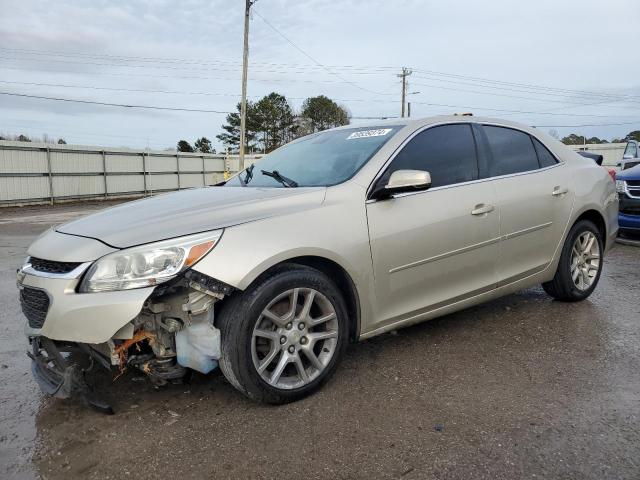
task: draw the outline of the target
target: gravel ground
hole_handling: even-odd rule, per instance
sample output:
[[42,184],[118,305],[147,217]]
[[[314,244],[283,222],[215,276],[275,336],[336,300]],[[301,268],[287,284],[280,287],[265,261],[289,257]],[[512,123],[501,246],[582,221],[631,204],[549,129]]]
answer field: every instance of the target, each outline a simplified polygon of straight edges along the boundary
[[640,247],[617,245],[607,258],[599,286],[589,300],[571,305],[552,301],[539,289],[529,289],[490,303],[351,346],[335,376],[317,395],[281,408],[254,404],[237,393],[217,371],[209,376],[196,375],[191,383],[157,390],[144,379],[129,373],[109,386],[109,396],[118,414],[106,416],[73,402],[44,398],[31,378],[15,284],[15,270],[23,260],[27,245],[47,227],[105,207],[103,203],[0,210],[0,413],[0,478],[177,478],[446,478],[477,479],[549,478],[640,479]]

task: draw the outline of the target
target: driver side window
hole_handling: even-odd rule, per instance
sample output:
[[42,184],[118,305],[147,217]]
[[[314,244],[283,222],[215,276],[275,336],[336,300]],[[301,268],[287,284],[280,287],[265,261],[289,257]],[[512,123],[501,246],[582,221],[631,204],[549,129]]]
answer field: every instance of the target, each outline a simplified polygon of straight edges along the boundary
[[380,180],[385,185],[392,173],[398,170],[410,169],[430,172],[433,187],[443,186],[475,180],[479,178],[478,165],[475,142],[470,124],[452,124],[430,128],[416,135],[396,156]]

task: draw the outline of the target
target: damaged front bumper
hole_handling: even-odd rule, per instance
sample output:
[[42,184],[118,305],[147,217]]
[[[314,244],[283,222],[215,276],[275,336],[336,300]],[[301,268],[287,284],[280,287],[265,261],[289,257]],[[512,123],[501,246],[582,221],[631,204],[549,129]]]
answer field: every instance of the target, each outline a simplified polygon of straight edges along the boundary
[[83,271],[55,276],[24,267],[18,273],[18,284],[23,312],[28,320],[25,331],[31,345],[32,372],[43,392],[59,398],[80,397],[96,408],[106,411],[110,408],[97,398],[85,380],[85,373],[96,364],[111,370],[117,378],[130,365],[146,373],[156,385],[178,381],[191,369],[204,373],[214,370],[221,355],[220,332],[214,325],[214,304],[232,292],[233,288],[198,272],[188,271],[179,277],[161,286],[113,292],[78,293],[77,288]]
[[23,312],[28,320],[24,330],[27,336],[43,336],[55,340],[95,344],[103,343],[112,338],[120,338],[130,336],[133,332],[128,332],[126,326],[138,315],[146,301],[154,291],[154,287],[117,291],[94,293],[78,293],[77,289],[82,276],[91,263],[87,262],[69,272],[62,274],[38,271],[28,263],[18,271],[17,280]]
[[98,363],[109,369],[109,364],[106,359],[100,357],[99,353],[93,351],[86,344],[80,344],[56,342],[44,337],[36,337],[31,339],[31,350],[28,354],[32,361],[31,368],[33,376],[43,392],[57,398],[65,399],[74,397],[82,399],[89,405],[110,415],[114,412],[108,404],[97,397],[93,389],[87,382],[85,376]]

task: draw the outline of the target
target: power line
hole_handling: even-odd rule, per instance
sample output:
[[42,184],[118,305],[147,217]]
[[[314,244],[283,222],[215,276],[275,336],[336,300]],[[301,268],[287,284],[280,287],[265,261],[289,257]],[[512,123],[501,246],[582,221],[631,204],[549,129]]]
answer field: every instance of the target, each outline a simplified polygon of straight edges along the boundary
[[[147,79],[152,78],[156,79],[160,78],[173,79],[200,80],[220,80],[237,81],[239,78],[235,78],[212,76],[199,76],[177,75],[162,75],[143,73],[138,74],[127,72],[112,73],[91,71],[93,72],[73,72],[85,75],[97,75],[117,77],[139,77]],[[328,80],[322,80],[318,79],[312,80],[294,79],[288,78],[284,79],[274,78],[267,79],[263,78],[252,78],[252,82],[263,82],[272,83],[276,82],[297,83],[324,84],[338,84],[343,82]],[[12,67],[0,65],[0,68],[4,69],[26,71],[36,71],[36,69],[28,68]],[[63,70],[49,71],[49,73],[70,73],[67,71]]]
[[579,104],[576,102],[567,102],[562,100],[548,99],[544,99],[532,97],[504,94],[496,92],[485,92],[474,90],[463,89],[438,85],[427,84],[421,83],[413,83],[414,86],[423,87],[434,88],[443,90],[477,94],[484,95],[498,96],[502,97],[547,102],[569,104],[567,105]]
[[[545,87],[529,86],[517,84],[511,84],[511,82],[503,82],[517,87],[515,88],[509,88],[501,82],[492,80],[476,80],[474,76],[468,78],[474,82],[454,80],[446,76],[446,74],[441,74],[445,77],[439,79],[437,75],[429,76],[416,75],[416,78],[424,79],[430,81],[445,82],[453,84],[465,85],[482,88],[495,89],[524,93],[533,93],[541,95],[549,95],[566,97],[568,95],[582,97],[587,96],[591,97],[596,96],[603,96],[615,98],[634,99],[639,99],[640,97],[632,95],[620,94],[614,94],[603,92],[590,92],[575,90],[558,89],[551,87]],[[465,79],[466,77],[456,75],[456,78],[460,78]]]
[[[507,88],[501,84],[514,84],[511,82],[504,82],[489,80],[481,80],[483,81],[496,83],[501,85],[486,85],[474,83],[463,82],[459,82],[449,79],[432,78],[421,76],[417,76],[417,78],[423,78],[435,81],[446,81],[450,83],[466,85],[472,85],[483,88],[497,89],[518,92],[566,98],[568,93],[584,95],[598,96],[618,102],[624,100],[634,102],[640,102],[640,97],[590,92],[585,92],[562,89],[552,89],[550,90],[568,92],[563,94],[543,91],[539,90],[543,88],[549,89],[551,87],[534,87],[538,90],[527,90]],[[532,97],[519,96],[493,92],[483,92],[475,90],[468,90],[429,84],[415,84],[418,86],[423,86],[447,90],[490,95],[546,102],[576,104],[580,104],[577,102],[570,102]],[[126,68],[150,68],[147,65],[112,64],[104,63],[71,62],[60,60],[48,59],[47,61],[121,67]],[[214,79],[230,80],[232,79],[221,77],[190,77],[182,76],[176,77],[155,75],[156,78],[163,78]],[[300,81],[310,83],[332,83],[325,81],[318,80],[312,81],[306,80],[258,79],[253,80],[266,82],[281,81]],[[179,70],[185,70],[185,67],[155,67],[151,66],[151,68],[169,68]],[[382,72],[353,72],[350,74],[369,74],[373,73],[378,74]],[[262,72],[281,73],[285,73],[280,70],[265,70]],[[343,83],[355,84],[351,82],[339,76]],[[468,77],[460,75],[454,75],[456,77],[476,79],[476,77]],[[219,71],[232,72],[237,70],[216,69]],[[333,74],[335,73],[327,67],[327,71]],[[17,59],[9,58],[9,60],[25,60],[23,59]],[[439,73],[439,75],[453,75],[449,74]],[[197,70],[212,70],[210,69],[194,69]],[[129,76],[136,76],[131,74],[123,74]],[[365,91],[372,92],[371,90],[365,89]],[[287,70],[287,73],[291,73],[291,70]],[[373,93],[382,94],[378,92]]]
[[[4,92],[0,91],[0,95],[4,95],[37,99],[65,102],[97,105],[126,108],[149,109],[157,110],[178,111],[201,113],[209,113],[228,114],[233,112],[205,109],[199,109],[146,105],[117,103],[55,97],[25,94],[12,92]],[[459,105],[419,102],[413,102],[416,104],[421,105],[472,110],[480,110],[510,113],[580,117],[593,117],[609,118],[616,117],[615,115],[605,116],[582,114],[567,114],[547,112],[526,111],[518,110],[497,109],[493,108],[464,105]],[[354,115],[353,119],[375,119],[398,118],[393,116],[367,117],[355,117]]]
[[531,89],[551,91],[566,93],[583,96],[605,96],[619,98],[631,98],[640,99],[640,96],[635,95],[615,94],[604,92],[600,92],[559,88],[532,84],[502,81],[464,75],[454,74],[448,73],[414,69],[416,70],[431,75],[471,80],[478,82],[519,87]]
[[[464,75],[420,69],[415,69],[416,72],[421,72],[428,76],[415,75],[418,78],[422,78],[434,81],[443,81],[486,88],[501,88],[506,85],[514,86],[527,89],[524,93],[537,93],[529,91],[533,89],[544,95],[551,91],[560,92],[564,94],[598,96],[604,96],[612,98],[640,99],[640,96],[634,95],[566,89],[561,88],[489,79]],[[40,55],[68,57],[77,57],[95,59],[111,59],[125,61],[129,60],[159,63],[180,63],[179,69],[185,69],[184,65],[240,65],[237,61],[222,60],[204,61],[179,58],[129,56],[73,52],[58,52],[46,50],[35,50],[0,47],[3,51],[26,53],[32,55]],[[359,70],[364,72],[350,72],[350,74],[365,74],[383,73],[387,74],[389,70],[394,70],[400,67],[388,66],[324,65],[319,62],[314,65],[266,62],[252,62],[254,66],[264,65],[272,67],[287,67],[286,73],[291,73],[291,68],[306,69],[310,68],[335,69],[344,70],[348,69]],[[108,64],[96,64],[139,68],[148,68],[148,65]],[[450,78],[471,80],[475,83],[461,82],[456,82]],[[49,58],[45,61],[60,61]],[[446,77],[448,79],[430,78],[435,77]],[[523,91],[521,90],[507,89],[514,91]],[[274,29],[274,25],[268,24]],[[22,58],[13,60],[25,60]]]
[[170,94],[191,95],[214,96],[235,97],[239,97],[239,94],[205,92],[167,90],[134,89],[126,88],[79,85],[51,83],[27,82],[0,80],[1,83],[16,85],[36,86],[68,88],[85,89],[112,91],[119,91],[137,93],[149,93]]
[[359,85],[343,77],[332,70],[328,67],[317,60],[296,44],[267,20],[263,17],[254,9],[253,12],[266,24],[292,46],[309,59],[332,75],[346,83],[356,88],[378,95],[394,95],[392,94],[373,91]]
[[617,123],[595,124],[570,125],[536,125],[533,127],[540,128],[571,128],[588,127],[611,126],[640,125],[640,119],[639,121],[633,122]]
[[482,110],[498,112],[502,112],[516,114],[527,114],[544,115],[559,116],[582,117],[600,117],[605,118],[620,117],[623,115],[601,115],[565,113],[546,112],[536,111],[513,110],[474,106],[464,105],[458,105],[434,103],[420,102],[411,102],[420,105],[454,108],[473,110]]
[[[135,89],[112,87],[62,84],[54,83],[27,82],[0,80],[0,83],[15,85],[40,86],[48,87],[86,89],[102,91],[119,91],[137,93],[171,94],[184,95],[219,96],[223,97],[238,98],[239,94],[169,90]],[[494,109],[507,115],[522,114],[531,114],[569,116],[597,117],[599,115],[591,114],[553,114],[546,110],[537,111],[510,110]],[[347,102],[388,103],[395,103],[395,100],[372,99],[344,99],[338,98],[334,101]],[[482,110],[486,110],[489,108],[483,107],[461,106],[452,106],[445,104],[429,104],[425,102],[415,102],[413,103],[434,106],[444,106],[452,108],[466,108]],[[575,107],[595,105],[599,105],[608,101],[600,101],[583,104],[572,104],[569,106],[564,106],[553,110]],[[306,97],[287,97],[288,99],[301,101],[306,99]],[[626,115],[602,115],[603,118],[618,117],[628,116]],[[255,95],[250,98],[262,98]]]
[[[518,89],[497,85],[485,85],[477,83],[459,82],[450,79],[430,78],[418,76],[415,77],[436,82],[446,82],[447,84],[468,85],[475,87],[493,89],[503,91],[521,93],[527,93],[533,95],[542,95],[550,97],[569,99],[591,98],[596,97],[607,99],[609,101],[617,101],[640,102],[640,98],[628,96],[591,95],[577,95],[565,93],[548,92],[537,90],[528,90]],[[424,87],[438,88],[446,90],[453,90],[463,92],[478,93],[482,95],[496,95],[504,97],[519,98],[549,102],[578,103],[565,100],[557,100],[545,98],[531,97],[526,97],[492,92],[472,90],[467,90],[450,87],[444,87],[440,85],[416,84],[426,86]]]
[[[601,105],[607,106],[606,104],[616,102],[611,102],[607,100],[600,100],[602,101],[593,102],[581,103],[573,105],[566,105],[559,107],[548,109],[545,110],[554,111],[563,110],[573,108],[579,108],[588,106]],[[631,108],[637,110],[638,106],[628,105],[618,105],[614,108]],[[544,114],[548,112],[544,111],[535,111],[532,113],[539,114]],[[508,113],[504,115],[514,115],[514,113]],[[572,115],[571,113],[566,115]],[[575,115],[580,115],[578,114],[572,114]],[[617,115],[611,115],[614,116],[619,116]]]
[[[521,99],[544,102],[563,103],[570,105],[580,105],[580,102],[570,102],[562,100],[512,95],[495,92],[488,92],[421,83],[417,83],[413,85],[452,91]],[[515,89],[498,86],[477,84],[432,78],[427,79],[434,81],[445,81],[449,83],[467,85],[476,85],[477,87],[495,89],[565,98],[571,98],[564,94]],[[61,62],[88,65],[110,66],[128,68],[168,68],[176,70],[186,70],[181,67],[158,67],[143,65],[135,65],[79,62],[72,62],[56,60],[46,60],[53,62]],[[265,82],[281,82],[332,83],[325,80],[273,79],[265,79],[255,78],[254,81]],[[599,94],[600,97],[609,99],[613,102],[627,101],[635,103],[640,101],[631,96],[618,96]],[[154,78],[212,79],[229,80],[233,79],[222,77],[205,77],[171,76],[153,75]],[[86,73],[119,76],[142,76],[147,77],[151,75],[137,75],[128,73],[120,74],[112,74],[101,72],[88,72]],[[263,70],[262,73],[302,73],[289,70],[285,72],[280,70]],[[234,72],[238,70],[218,69],[190,69],[194,70],[200,70],[228,72]],[[344,78],[341,83],[355,84]],[[30,69],[6,67],[2,66],[4,68],[26,70]],[[387,93],[373,92],[380,95],[392,95]],[[418,75],[416,78],[427,78]],[[24,60],[11,58],[8,60]],[[365,91],[372,92],[372,91],[364,88]],[[5,57],[0,57],[0,59],[8,59]],[[367,72],[359,72],[362,74]],[[164,93],[160,91],[156,93]]]
[[[135,108],[161,110],[180,111],[204,113],[231,113],[214,110],[178,108],[143,105],[132,105],[82,100],[74,99],[51,97],[21,94],[6,92],[0,92],[0,95],[6,95],[47,100],[68,102],[127,108]],[[640,124],[640,120],[633,122],[603,123],[593,124],[555,125],[534,125],[538,128],[572,128],[589,127],[612,126],[636,125]],[[351,119],[381,120],[399,118],[395,116],[352,116]],[[425,105],[444,106],[454,108],[478,108],[474,107],[454,105],[434,104],[429,103]],[[496,109],[491,109],[485,108],[485,110],[498,110]],[[520,112],[524,114],[529,112]],[[123,138],[126,136],[118,136]]]
[[[417,78],[476,86],[482,88],[502,88],[502,86],[513,86],[526,89],[523,93],[537,93],[545,95],[549,92],[559,92],[566,94],[584,96],[603,96],[614,99],[620,98],[627,99],[640,99],[640,96],[634,95],[568,89],[532,84],[503,81],[465,75],[421,69],[414,69],[415,72],[420,72],[428,76],[427,77],[416,75]],[[183,65],[239,65],[238,61],[222,60],[204,61],[179,58],[130,56],[75,52],[59,52],[48,50],[41,50],[0,47],[0,50],[38,55],[69,57],[81,57],[95,59],[133,60],[137,61],[161,63],[180,63],[180,69],[184,69]],[[329,69],[331,74],[336,75],[331,69],[345,69],[363,70],[370,74],[376,71],[383,73],[390,70],[398,70],[397,66],[330,65],[325,65],[315,60],[303,51],[306,56],[314,61],[315,65],[265,62],[252,62],[252,65],[262,65],[288,68],[286,74],[290,72],[291,67],[304,69],[309,68],[316,68]],[[256,12],[256,14],[280,35],[284,36],[286,40],[300,50],[296,45]],[[474,83],[456,82],[451,78],[474,81]],[[435,77],[447,77],[447,81],[431,77]],[[130,65],[115,65],[124,67]],[[531,92],[532,89],[540,92]]]
[[[196,68],[192,66],[180,65],[145,65],[125,63],[108,63],[95,61],[79,60],[69,60],[49,58],[43,59],[32,59],[0,56],[0,60],[5,60],[23,62],[32,62],[57,63],[83,65],[112,67],[142,69],[161,69],[166,70],[209,71],[232,72],[237,72],[239,67],[235,65],[221,65],[224,67],[236,67],[234,68],[222,68],[218,67],[214,68]],[[308,67],[292,67],[283,65],[279,67],[262,67],[257,64],[257,70],[266,73],[275,73],[288,74],[292,73],[299,74],[317,74],[318,67],[314,67],[316,71],[310,71]],[[385,75],[389,73],[385,71],[352,71],[348,73],[351,75]]]
[[[151,57],[127,56],[120,56],[104,54],[89,54],[77,52],[59,52],[43,50],[13,49],[13,48],[0,47],[0,50],[5,50],[14,53],[25,53],[33,55],[39,55],[69,57],[73,58],[75,57],[95,59],[111,59],[125,61],[133,60],[138,61],[160,63],[174,63],[200,65],[231,65],[240,66],[242,63],[234,60],[212,60],[208,61],[198,60],[191,60],[183,58]],[[373,71],[374,70],[395,70],[399,67],[385,66],[340,65],[327,65],[327,67],[332,68],[363,70]],[[285,63],[263,62],[252,62],[252,65],[260,65],[284,67],[307,68],[317,69],[322,67],[316,64],[299,64]]]
[[[238,98],[240,94],[190,91],[170,90],[138,89],[84,85],[51,83],[12,81],[6,80],[0,80],[0,83],[15,85],[35,86],[69,88],[114,91],[119,91],[137,93],[152,93],[167,94],[190,95],[215,96],[231,97]],[[391,103],[397,102],[394,100],[373,100],[361,98],[349,99],[342,99],[338,98],[334,101],[349,102]],[[304,100],[308,97],[295,97],[287,96],[287,99],[294,100]],[[263,98],[258,95],[248,96],[254,98]]]
[[[116,107],[161,110],[190,112],[203,113],[213,113],[224,114],[235,113],[228,111],[223,111],[204,109],[196,109],[158,106],[114,103],[65,98],[54,97],[35,95],[24,94],[12,92],[4,92],[0,91],[0,95],[5,95],[35,99],[57,101],[66,102]],[[369,117],[351,116],[350,119],[383,119],[398,118],[393,116],[375,116]]]
[[209,113],[228,114],[233,112],[202,109],[196,109],[172,107],[166,107],[146,105],[123,104],[106,102],[102,102],[86,100],[63,98],[43,96],[0,91],[0,95],[4,95],[37,99],[66,102],[88,104],[117,107],[126,108],[149,109],[157,110],[178,111],[205,113]]

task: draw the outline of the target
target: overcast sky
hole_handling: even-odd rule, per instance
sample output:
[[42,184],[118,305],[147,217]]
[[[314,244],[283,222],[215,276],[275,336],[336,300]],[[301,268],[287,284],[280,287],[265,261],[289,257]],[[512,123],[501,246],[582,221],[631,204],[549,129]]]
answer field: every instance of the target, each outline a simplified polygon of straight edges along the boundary
[[[354,117],[400,115],[400,83],[396,75],[404,65],[413,69],[410,86],[413,116],[472,111],[477,114],[508,118],[566,135],[570,132],[612,138],[640,128],[640,59],[636,56],[640,38],[640,2],[636,0],[553,0],[521,1],[363,0],[257,0],[251,24],[248,95],[253,98],[275,91],[286,95],[296,109],[306,97],[324,94],[344,104]],[[0,0],[0,92],[103,102],[222,111],[234,111],[240,92],[244,0],[130,1]],[[204,135],[215,141],[226,114],[131,109],[0,95],[0,133],[61,136],[71,143],[163,149]],[[314,59],[307,57],[271,28],[269,24]]]

